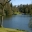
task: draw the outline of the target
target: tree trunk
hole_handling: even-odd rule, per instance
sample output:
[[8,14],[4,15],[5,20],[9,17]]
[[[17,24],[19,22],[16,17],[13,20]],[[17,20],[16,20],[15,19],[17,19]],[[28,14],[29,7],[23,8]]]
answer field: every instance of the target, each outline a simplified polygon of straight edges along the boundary
[[3,15],[1,18],[1,25],[3,28]]
[[1,18],[0,27],[3,27],[3,16],[1,16]]
[[1,21],[0,23],[0,28],[1,26]]

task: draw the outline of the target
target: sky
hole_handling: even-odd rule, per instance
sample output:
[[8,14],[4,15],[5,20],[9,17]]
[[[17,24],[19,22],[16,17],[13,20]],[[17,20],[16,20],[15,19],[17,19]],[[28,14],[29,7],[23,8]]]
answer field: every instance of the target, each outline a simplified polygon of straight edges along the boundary
[[24,4],[30,4],[32,1],[32,0],[13,0],[11,1],[13,5],[17,5]]

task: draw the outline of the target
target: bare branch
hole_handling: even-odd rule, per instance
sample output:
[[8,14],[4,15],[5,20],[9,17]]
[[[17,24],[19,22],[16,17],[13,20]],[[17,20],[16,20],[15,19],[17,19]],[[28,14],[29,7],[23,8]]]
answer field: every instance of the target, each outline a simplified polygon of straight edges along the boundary
[[1,3],[0,4],[3,6],[5,6],[7,2],[8,3],[12,0],[8,0],[4,5]]
[[7,3],[11,1],[12,0],[8,0]]
[[1,5],[3,4],[1,3],[0,3]]

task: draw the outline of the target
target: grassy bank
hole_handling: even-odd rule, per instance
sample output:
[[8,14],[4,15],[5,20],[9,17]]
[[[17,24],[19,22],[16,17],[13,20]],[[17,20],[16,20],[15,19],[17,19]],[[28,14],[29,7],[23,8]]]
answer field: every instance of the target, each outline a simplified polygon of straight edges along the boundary
[[24,31],[20,30],[22,31],[18,30],[9,28],[0,28],[0,32],[26,32],[28,31]]
[[20,12],[14,12],[14,14],[20,14]]

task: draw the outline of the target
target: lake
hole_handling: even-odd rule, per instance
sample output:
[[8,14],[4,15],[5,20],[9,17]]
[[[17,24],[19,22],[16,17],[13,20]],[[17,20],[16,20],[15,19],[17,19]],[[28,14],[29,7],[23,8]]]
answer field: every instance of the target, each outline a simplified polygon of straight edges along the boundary
[[30,16],[28,15],[24,15],[18,14],[20,15],[14,15],[10,18],[6,18],[4,21],[3,26],[7,28],[19,29],[24,30],[30,30],[29,26],[28,25],[28,24],[30,20]]

